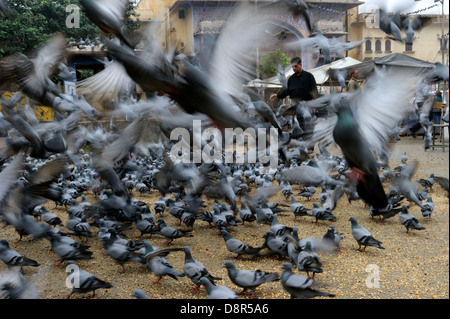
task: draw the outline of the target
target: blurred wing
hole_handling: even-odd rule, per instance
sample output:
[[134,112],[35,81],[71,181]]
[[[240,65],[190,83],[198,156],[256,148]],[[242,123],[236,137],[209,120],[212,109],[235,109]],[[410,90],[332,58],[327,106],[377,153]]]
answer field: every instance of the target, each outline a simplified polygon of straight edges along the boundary
[[416,75],[414,71],[391,71],[378,70],[368,79],[364,88],[351,104],[360,127],[361,133],[368,144],[376,151],[380,154],[389,140],[389,135],[392,130],[406,115],[408,111],[408,99],[414,95],[415,89]]
[[0,172],[0,206],[3,201],[14,187],[12,186],[17,183],[19,175],[22,171],[22,167],[25,156],[22,152],[16,155],[16,156],[8,166]]
[[111,14],[116,20],[121,21],[123,20],[126,8],[127,2],[129,1],[123,0],[95,0],[96,4],[103,12],[107,12]]
[[41,83],[45,83],[46,79],[50,77],[58,71],[59,64],[63,62],[66,55],[66,51],[65,47],[66,41],[62,34],[57,34],[52,38],[38,51],[36,56],[33,60],[34,74]]
[[143,130],[145,121],[141,118],[131,123],[117,139],[110,144],[106,146],[103,150],[101,154],[101,158],[105,161],[109,162],[111,165],[120,160],[124,158],[130,151],[133,146],[138,142]]
[[44,165],[30,178],[30,182],[35,185],[44,183],[49,182],[54,180],[61,174],[65,172],[66,168],[66,164],[68,160],[68,155],[61,155],[61,156],[50,162]]
[[129,91],[134,84],[134,81],[129,76],[124,66],[115,60],[111,61],[112,62],[104,61],[105,69],[98,73],[84,80],[80,81],[77,85],[77,89],[83,94],[89,97],[102,97],[100,98],[112,97],[119,92]]
[[257,22],[255,19],[255,8],[249,4],[244,2],[237,6],[222,28],[215,46],[211,63],[210,75],[215,78],[214,83],[218,84],[222,90],[231,95],[241,91],[242,84],[246,83],[256,77],[255,71],[256,49],[258,42],[258,36],[264,36],[264,30],[269,27],[263,28],[261,21]]

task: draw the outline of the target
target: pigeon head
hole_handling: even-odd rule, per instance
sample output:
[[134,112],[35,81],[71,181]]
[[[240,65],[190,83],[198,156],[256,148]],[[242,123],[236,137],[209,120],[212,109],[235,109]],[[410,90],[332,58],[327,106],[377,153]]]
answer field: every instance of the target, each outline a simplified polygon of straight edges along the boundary
[[357,221],[356,217],[353,216],[349,218],[349,222],[350,221],[352,225],[357,225],[358,224]]
[[288,271],[292,271],[292,264],[287,262],[285,263],[283,263],[282,268],[283,270]]
[[223,266],[223,268],[231,269],[234,268],[234,265],[232,261],[229,260],[225,261],[225,262]]
[[9,247],[9,242],[5,239],[1,239],[0,241],[0,245],[2,245],[6,247]]

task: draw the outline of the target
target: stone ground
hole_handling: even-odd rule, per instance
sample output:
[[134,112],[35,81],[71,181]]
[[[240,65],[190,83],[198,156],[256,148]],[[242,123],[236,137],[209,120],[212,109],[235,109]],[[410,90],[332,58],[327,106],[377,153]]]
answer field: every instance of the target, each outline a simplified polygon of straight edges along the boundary
[[[336,299],[429,299],[434,298],[449,299],[449,199],[445,191],[436,184],[431,194],[436,207],[430,221],[423,218],[419,207],[414,204],[410,207],[410,211],[426,229],[422,231],[411,231],[408,235],[396,216],[383,222],[371,218],[367,207],[360,201],[348,203],[344,194],[334,212],[338,219],[333,224],[343,235],[341,255],[318,253],[322,259],[324,272],[316,275],[316,279],[328,285],[320,288],[336,295]],[[151,298],[206,299],[207,295],[203,287],[195,292],[191,281],[186,277],[176,280],[166,277],[158,284],[152,284],[156,278],[145,265],[128,263],[126,273],[120,273],[121,267],[101,250],[96,228],[92,228],[94,236],[87,240],[95,259],[76,262],[80,267],[111,283],[113,288],[97,291],[96,298],[109,299],[129,299],[134,289],[142,289]],[[282,259],[276,260],[264,249],[258,258],[233,259],[234,255],[226,250],[223,239],[215,228],[202,221],[196,221],[192,237],[174,240],[173,247],[189,246],[195,259],[203,263],[212,274],[223,279],[217,282],[237,292],[241,289],[232,283],[222,265],[225,260],[232,259],[238,269],[260,269],[267,272],[281,272]],[[42,299],[62,299],[70,290],[65,285],[65,264],[55,268],[54,261],[59,257],[49,250],[49,241],[26,238],[18,243],[18,236],[9,225],[0,229],[0,238],[7,238],[12,248],[42,264],[38,268],[24,267],[24,276],[37,290]],[[402,137],[400,141],[392,144],[391,168],[400,164],[400,157],[405,151],[409,157],[408,164],[417,159],[420,164],[413,179],[426,178],[432,173],[449,178],[449,158],[448,147],[444,152],[440,149],[424,151],[421,138]],[[321,221],[316,225],[310,217],[301,217],[294,221],[292,212],[279,212],[279,222],[287,226],[298,226],[300,238],[311,237],[321,238],[326,232],[330,223]],[[357,245],[351,234],[349,216],[355,216],[361,225],[368,229],[374,237],[383,242],[384,251],[369,246],[365,252],[356,251]],[[263,243],[263,237],[270,225],[247,224],[231,228],[231,235],[250,245],[258,246]],[[257,290],[256,298],[284,299],[290,298],[278,281],[260,286]],[[174,252],[166,258],[176,269],[183,270],[184,252]],[[157,199],[157,193],[142,195],[134,191],[133,196],[152,205]],[[64,223],[67,219],[66,210],[49,204],[48,208],[62,218]],[[164,238],[156,235],[147,239],[159,248],[165,248]],[[183,228],[167,211],[164,218],[170,226]],[[137,230],[132,229],[124,232],[127,238],[134,239],[139,234]],[[269,199],[273,202],[290,203],[280,194]],[[311,208],[313,201],[317,199],[317,193],[311,201],[297,197],[306,207]],[[88,192],[88,200],[95,204],[96,197]],[[88,295],[75,295],[71,298],[88,298]],[[338,149],[330,149],[330,153],[340,155]],[[1,262],[0,271],[6,270],[6,266]],[[208,209],[211,209],[212,201],[207,199]]]

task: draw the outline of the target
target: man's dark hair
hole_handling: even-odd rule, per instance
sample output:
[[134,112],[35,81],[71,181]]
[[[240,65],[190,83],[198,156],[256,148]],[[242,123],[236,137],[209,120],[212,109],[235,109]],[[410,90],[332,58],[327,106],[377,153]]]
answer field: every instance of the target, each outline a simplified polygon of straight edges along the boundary
[[299,57],[295,57],[291,59],[291,64],[302,64],[302,61]]

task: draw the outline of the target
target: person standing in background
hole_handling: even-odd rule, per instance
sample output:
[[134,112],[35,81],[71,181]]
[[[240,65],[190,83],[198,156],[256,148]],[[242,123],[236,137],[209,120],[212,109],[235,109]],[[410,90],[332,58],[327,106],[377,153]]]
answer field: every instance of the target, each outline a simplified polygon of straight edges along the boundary
[[310,73],[302,69],[302,62],[299,57],[295,57],[291,59],[291,63],[294,74],[290,76],[287,82],[287,87],[279,92],[270,96],[270,100],[273,101],[278,98],[279,99],[283,99],[289,96],[293,100],[297,100],[308,101],[319,97],[317,86],[314,76]]
[[360,85],[358,81],[359,76],[359,72],[357,69],[353,69],[351,73],[351,77],[347,86],[347,92],[351,92],[356,91],[360,89]]
[[[279,92],[271,95],[269,100],[273,101],[276,99],[283,99],[289,96],[293,103],[293,105],[298,104],[299,101],[309,101],[319,97],[317,86],[314,76],[310,73],[302,69],[302,60],[298,57],[291,58],[291,63],[294,74],[290,76],[287,82],[287,87]],[[305,121],[309,120],[304,118],[303,114],[296,112],[296,116],[300,127],[304,134],[311,130],[307,128],[308,123]],[[314,147],[310,147],[309,151],[312,151]]]

